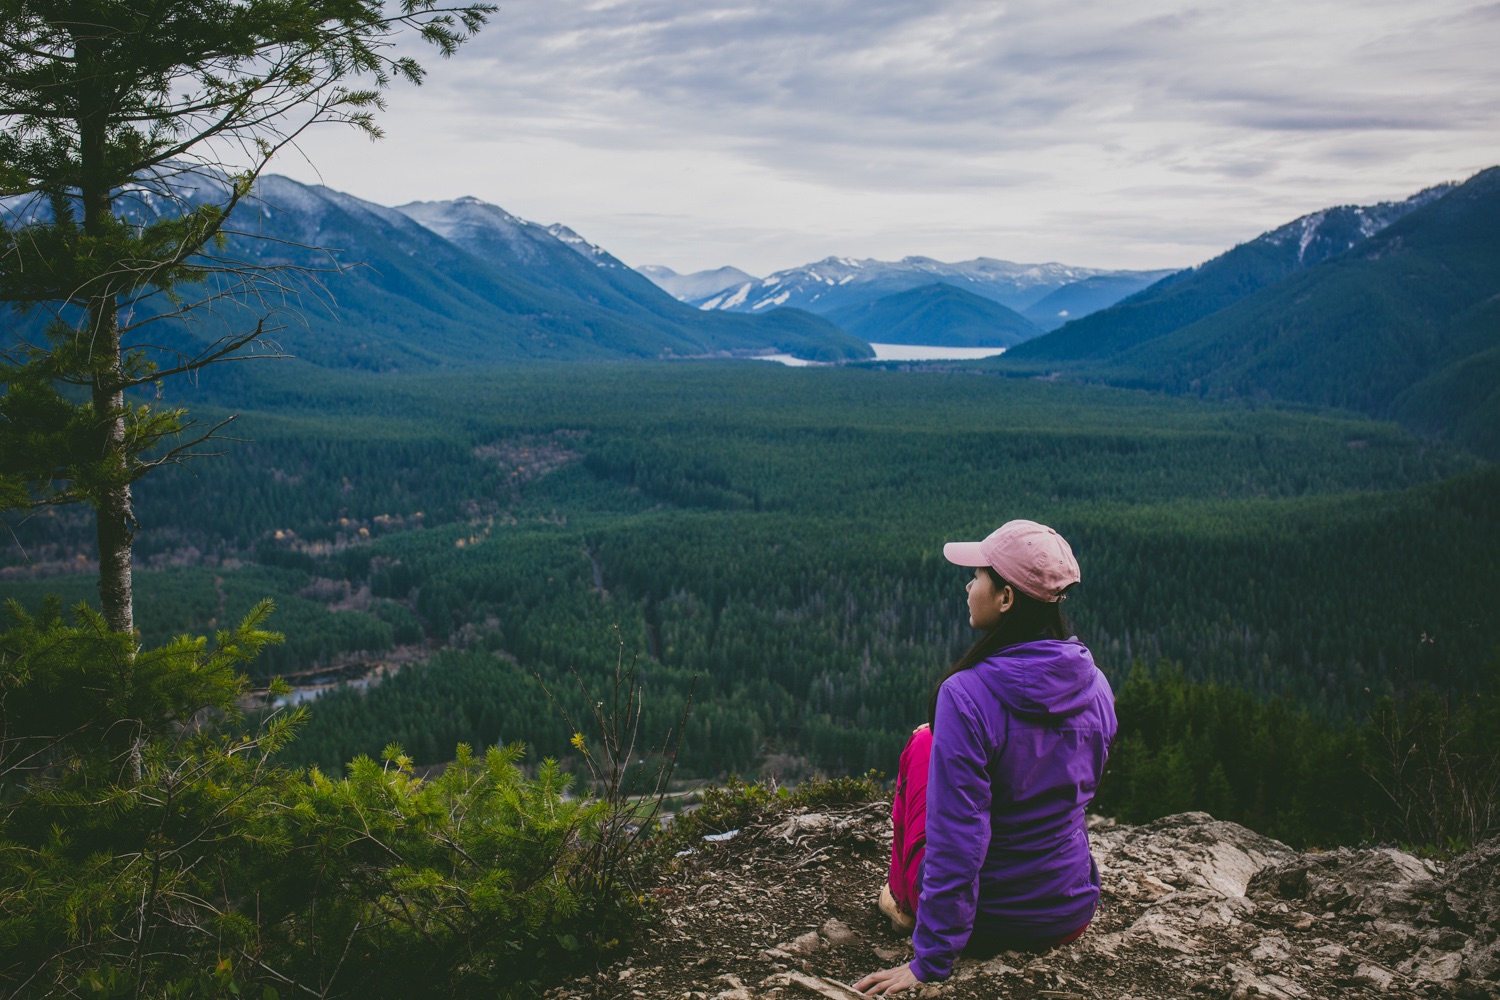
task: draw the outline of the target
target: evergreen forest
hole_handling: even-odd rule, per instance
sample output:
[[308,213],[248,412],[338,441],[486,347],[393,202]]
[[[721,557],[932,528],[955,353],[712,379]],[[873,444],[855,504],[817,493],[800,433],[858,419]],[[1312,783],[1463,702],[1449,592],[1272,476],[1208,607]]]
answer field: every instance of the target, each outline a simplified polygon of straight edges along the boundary
[[[258,365],[253,377],[207,380],[191,403],[205,417],[237,412],[227,456],[160,473],[138,495],[137,620],[148,645],[225,626],[270,597],[285,643],[266,647],[247,668],[258,685],[286,676],[309,719],[280,758],[341,774],[347,761],[398,743],[419,767],[451,760],[454,746],[528,745],[532,756],[579,764],[568,721],[588,710],[578,682],[597,687],[614,669],[614,626],[638,661],[646,732],[666,733],[690,705],[678,773],[712,780],[736,772],[784,779],[891,769],[936,677],[969,643],[961,570],[940,558],[943,541],[979,538],[1010,517],[1051,523],[1072,542],[1084,574],[1067,610],[1121,697],[1122,745],[1100,803],[1131,819],[1201,807],[1299,842],[1353,841],[1373,835],[1389,798],[1367,777],[1382,719],[1410,719],[1418,701],[1467,735],[1483,728],[1500,645],[1493,598],[1500,590],[1500,479],[1492,465],[1383,423],[1335,412],[1205,401],[991,374],[703,362],[568,364],[403,374],[317,371],[294,362]],[[33,611],[52,593],[68,605],[92,599],[88,511],[60,508],[13,523],[2,592]]]

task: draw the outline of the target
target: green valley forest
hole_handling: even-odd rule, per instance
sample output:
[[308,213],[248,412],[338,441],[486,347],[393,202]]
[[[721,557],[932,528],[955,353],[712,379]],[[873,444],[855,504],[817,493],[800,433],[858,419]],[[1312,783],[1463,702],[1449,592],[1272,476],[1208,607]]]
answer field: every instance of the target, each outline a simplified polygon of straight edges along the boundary
[[[248,666],[258,684],[281,674],[312,695],[310,721],[282,758],[337,774],[351,758],[398,742],[420,766],[449,760],[458,741],[478,747],[525,742],[533,758],[570,758],[570,730],[542,684],[576,717],[586,708],[572,675],[600,684],[615,663],[614,625],[640,662],[647,732],[666,732],[693,700],[679,762],[681,775],[854,773],[891,769],[936,677],[972,638],[962,611],[965,574],[940,558],[942,542],[980,537],[1008,518],[1032,518],[1059,528],[1078,552],[1084,579],[1066,608],[1120,695],[1123,747],[1099,803],[1132,817],[1203,806],[1293,839],[1329,842],[1367,835],[1369,801],[1349,788],[1386,699],[1433,698],[1455,710],[1491,687],[1500,643],[1493,598],[1500,590],[1500,473],[1479,459],[1363,417],[1177,398],[991,374],[703,362],[564,364],[409,374],[318,371],[296,363],[259,363],[252,378],[210,380],[191,402],[203,416],[240,412],[224,457],[161,473],[140,489],[136,619],[148,644],[235,623],[264,596],[278,606],[270,624],[288,636]],[[14,522],[0,592],[34,610],[51,593],[70,603],[92,599],[89,511],[63,508]],[[1332,794],[1340,806],[1303,814]]]

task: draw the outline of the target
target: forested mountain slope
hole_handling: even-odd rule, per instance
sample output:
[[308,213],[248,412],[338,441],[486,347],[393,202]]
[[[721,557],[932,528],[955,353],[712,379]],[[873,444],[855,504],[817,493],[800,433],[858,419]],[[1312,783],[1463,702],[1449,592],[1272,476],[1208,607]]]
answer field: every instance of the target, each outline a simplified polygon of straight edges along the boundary
[[1167,389],[1220,396],[1265,397],[1352,409],[1380,417],[1407,418],[1434,430],[1449,429],[1475,447],[1494,446],[1493,429],[1500,414],[1500,383],[1492,377],[1500,341],[1500,167],[1481,173],[1446,196],[1410,214],[1344,254],[1295,275],[1205,319],[1118,355],[1112,363],[1126,377]]
[[800,325],[789,310],[771,310],[748,322],[738,315],[704,312],[684,305],[649,279],[563,225],[543,226],[514,217],[499,207],[471,197],[444,202],[414,202],[395,210],[483,261],[494,270],[609,313],[622,321],[676,334],[684,343],[702,343],[698,350],[684,350],[674,344],[670,353],[683,354],[769,345],[768,331],[811,330],[824,326],[803,313]]
[[[532,358],[645,357],[694,355],[735,350],[775,350],[827,360],[868,355],[862,344],[812,316],[786,311],[755,318],[708,316],[679,303],[602,251],[578,253],[572,243],[584,243],[568,229],[533,226],[474,199],[445,204],[388,209],[336,192],[275,177],[264,180],[259,196],[265,207],[250,234],[341,250],[337,260],[360,263],[354,271],[326,282],[340,309],[327,319],[310,313],[312,360],[349,361],[351,351],[369,352],[372,339],[394,363],[417,351],[444,364]],[[262,256],[278,244],[246,240],[245,252]],[[435,222],[440,215],[446,219],[436,232],[420,221]],[[344,358],[327,357],[342,345]]]
[[1104,361],[1147,341],[1197,321],[1287,277],[1344,252],[1410,212],[1432,202],[1453,188],[1440,184],[1401,202],[1367,206],[1340,206],[1307,215],[1238,246],[1197,267],[1173,274],[1116,304],[1074,321],[1012,353],[1013,358],[1039,362]]
[[1022,311],[1022,315],[1044,331],[1054,330],[1068,322],[1082,318],[1107,308],[1176,273],[1172,269],[1114,274],[1103,274],[1085,278],[1059,288]]
[[[1490,346],[1437,369],[1405,390],[1396,399],[1391,413],[1402,423],[1427,433],[1445,433],[1490,458],[1500,458],[1500,346]],[[1455,322],[1450,329],[1451,339],[1460,343],[1471,336],[1495,345],[1500,324],[1500,302],[1493,297]]]
[[841,328],[869,342],[952,347],[1010,347],[1040,334],[1041,330],[1024,317],[999,303],[945,283],[937,283],[890,295],[864,303],[848,306],[830,313],[827,318]]

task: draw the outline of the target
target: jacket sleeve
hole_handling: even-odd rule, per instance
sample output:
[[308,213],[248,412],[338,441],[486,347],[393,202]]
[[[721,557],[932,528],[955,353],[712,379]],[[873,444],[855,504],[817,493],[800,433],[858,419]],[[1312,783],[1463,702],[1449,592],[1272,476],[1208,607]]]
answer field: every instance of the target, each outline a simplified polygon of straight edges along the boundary
[[927,810],[927,839],[922,889],[913,939],[916,957],[910,966],[915,977],[924,982],[945,979],[972,934],[977,904],[978,876],[990,842],[991,782],[986,770],[989,744],[978,708],[958,686],[948,683],[939,690],[930,763]]

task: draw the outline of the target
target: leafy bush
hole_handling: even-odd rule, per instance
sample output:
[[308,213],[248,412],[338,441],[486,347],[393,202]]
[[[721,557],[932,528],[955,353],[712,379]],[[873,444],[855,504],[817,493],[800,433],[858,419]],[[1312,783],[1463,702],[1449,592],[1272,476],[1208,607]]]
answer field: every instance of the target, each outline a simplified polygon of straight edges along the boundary
[[881,772],[871,770],[862,775],[856,776],[849,775],[830,778],[817,774],[789,790],[783,789],[778,791],[786,793],[780,797],[790,805],[796,807],[808,807],[859,804],[876,801],[886,797],[887,793],[883,783],[886,776]]

